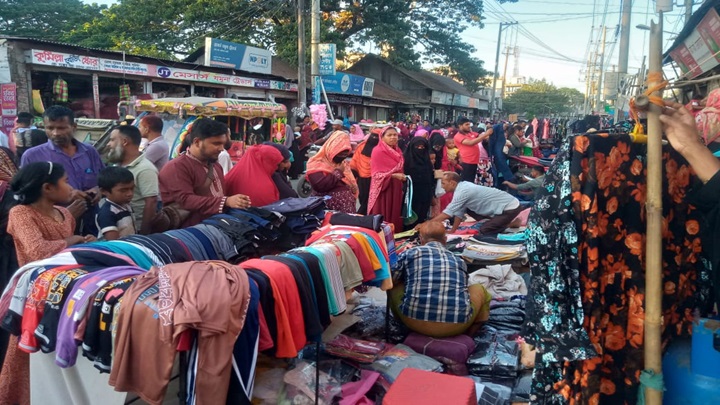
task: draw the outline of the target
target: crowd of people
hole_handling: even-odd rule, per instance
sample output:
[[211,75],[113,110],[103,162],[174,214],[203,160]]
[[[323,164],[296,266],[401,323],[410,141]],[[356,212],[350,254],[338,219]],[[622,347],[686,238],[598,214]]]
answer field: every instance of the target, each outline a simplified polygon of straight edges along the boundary
[[[268,142],[249,147],[236,165],[224,169],[218,161],[229,139],[229,128],[222,122],[206,118],[197,119],[190,128],[184,149],[177,158],[168,161],[169,148],[162,136],[162,119],[149,114],[136,125],[118,125],[112,129],[104,154],[74,138],[76,124],[72,110],[54,105],[43,114],[44,132],[32,126],[32,117],[20,114],[8,145],[0,147],[0,282],[4,286],[18,267],[53,255],[70,246],[98,240],[112,240],[136,233],[143,234],[191,226],[226,210],[260,207],[297,194],[288,179],[305,175],[316,196],[325,196],[329,210],[354,214],[381,215],[399,231],[419,228],[422,245],[402,256],[400,270],[407,275],[391,306],[412,329],[442,336],[476,324],[488,316],[480,309],[487,297],[483,291],[468,290],[463,264],[444,248],[446,219],[450,221],[449,232],[454,232],[466,215],[478,219],[488,219],[479,230],[481,236],[502,232],[524,208],[521,200],[531,199],[543,186],[544,166],[532,166],[528,177],[511,170],[507,159],[525,148],[538,148],[526,122],[473,123],[465,116],[448,125],[398,122],[369,129],[367,133],[352,134],[342,121],[331,122],[324,132],[309,116],[295,130],[295,140],[289,146]],[[662,119],[669,141],[691,164],[702,181],[709,211],[717,210],[717,181],[720,164],[698,140],[691,116],[681,105],[669,104]],[[18,339],[0,330],[1,357],[0,400],[12,397],[10,390],[25,391],[29,372],[27,355],[14,350]],[[431,272],[443,273],[454,291],[442,297],[443,303],[418,297]],[[314,156],[306,157],[310,145],[321,146]],[[441,313],[435,309],[452,304],[454,309]],[[404,200],[412,186],[410,210]],[[438,330],[437,322],[455,324]]]

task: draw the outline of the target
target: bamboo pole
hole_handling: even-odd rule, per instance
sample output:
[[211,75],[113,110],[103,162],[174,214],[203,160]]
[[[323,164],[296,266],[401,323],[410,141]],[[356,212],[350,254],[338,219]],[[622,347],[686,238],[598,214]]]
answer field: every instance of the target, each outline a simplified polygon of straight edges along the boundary
[[[656,374],[662,374],[662,358],[661,341],[662,319],[662,169],[662,129],[659,117],[662,111],[661,107],[652,103],[648,106],[647,121],[648,128],[647,159],[646,235],[645,270],[646,284],[645,289],[644,356],[646,370],[651,370]],[[648,89],[662,81],[662,30],[663,16],[661,11],[658,24],[651,23],[649,59]],[[647,387],[645,391],[646,405],[661,405],[663,392]],[[651,96],[661,96],[660,92],[654,92]]]

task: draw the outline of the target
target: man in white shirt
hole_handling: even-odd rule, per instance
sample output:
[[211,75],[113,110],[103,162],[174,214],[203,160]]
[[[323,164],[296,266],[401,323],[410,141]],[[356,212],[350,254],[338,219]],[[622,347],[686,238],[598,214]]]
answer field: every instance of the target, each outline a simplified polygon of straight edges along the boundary
[[460,181],[460,176],[453,172],[445,172],[440,184],[447,193],[454,192],[452,200],[443,212],[431,220],[441,222],[447,219],[454,219],[453,226],[450,232],[454,234],[466,213],[478,220],[488,218],[479,231],[480,235],[487,235],[496,234],[503,231],[523,209],[518,200],[509,193],[493,188],[476,185],[470,182]]

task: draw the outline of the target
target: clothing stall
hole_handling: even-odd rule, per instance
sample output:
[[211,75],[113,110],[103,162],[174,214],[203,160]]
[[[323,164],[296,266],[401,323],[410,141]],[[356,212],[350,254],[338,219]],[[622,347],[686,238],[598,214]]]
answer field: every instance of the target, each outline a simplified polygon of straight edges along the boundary
[[363,284],[391,288],[390,269],[397,259],[390,227],[378,218],[335,215],[327,218],[323,227],[324,199],[315,197],[307,199],[286,199],[267,206],[214,215],[197,226],[145,236],[135,235],[117,240],[76,245],[52,257],[23,266],[14,275],[0,301],[3,327],[20,337],[19,349],[31,354],[31,394],[34,403],[52,398],[57,403],[89,404],[102,397],[105,404],[124,404],[127,392],[133,392],[152,405],[162,403],[172,375],[180,375],[180,403],[224,403],[227,391],[227,403],[250,403],[259,351],[277,358],[295,358],[308,343],[318,343],[323,330],[331,324],[331,317],[346,311],[347,292]]

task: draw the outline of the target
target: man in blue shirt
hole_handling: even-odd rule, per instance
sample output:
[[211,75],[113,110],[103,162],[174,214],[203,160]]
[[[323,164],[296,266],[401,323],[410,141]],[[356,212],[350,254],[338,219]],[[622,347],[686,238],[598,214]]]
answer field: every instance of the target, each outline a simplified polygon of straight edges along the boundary
[[400,280],[389,293],[389,304],[395,315],[410,329],[418,333],[433,337],[446,337],[458,335],[467,331],[471,333],[479,327],[479,323],[488,319],[490,296],[481,284],[468,286],[467,268],[465,262],[445,248],[446,238],[444,225],[438,222],[427,222],[419,227],[422,246],[412,248],[401,254],[393,271],[393,277]]
[[[72,195],[73,204],[68,208],[78,220],[78,231],[82,234],[96,235],[98,231],[95,222],[95,216],[97,212],[97,204],[100,198],[97,181],[98,173],[104,166],[99,154],[94,148],[74,139],[74,133],[77,128],[73,111],[63,106],[50,106],[43,115],[45,131],[49,139],[47,143],[28,149],[21,158],[21,167],[34,162],[52,162],[63,166],[68,176],[68,182],[74,189]],[[87,210],[83,210],[83,205],[87,205]]]

